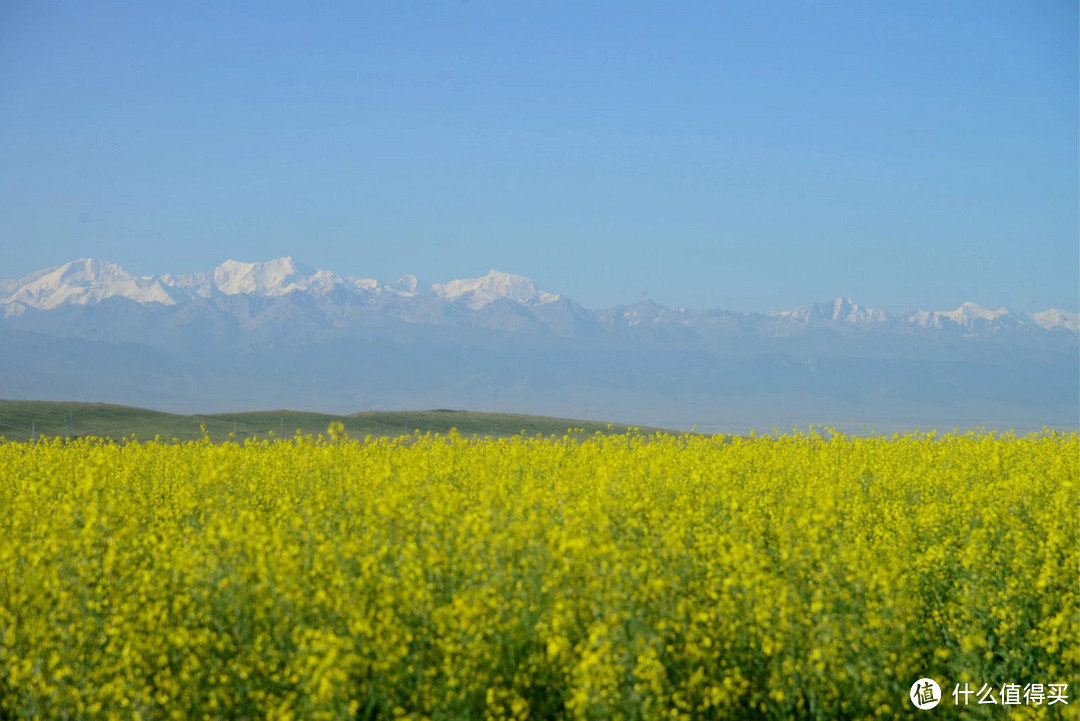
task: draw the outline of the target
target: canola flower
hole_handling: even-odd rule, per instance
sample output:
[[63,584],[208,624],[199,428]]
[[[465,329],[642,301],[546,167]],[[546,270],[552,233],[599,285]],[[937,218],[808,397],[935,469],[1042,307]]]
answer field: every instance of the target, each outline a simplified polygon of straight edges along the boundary
[[[1069,704],[1012,707],[1010,717],[1077,717],[1080,706],[1080,466],[1080,435],[1050,432],[1024,437],[986,433],[853,437],[826,431],[767,437],[619,436],[481,439],[419,434],[394,440],[349,440],[334,426],[325,437],[226,444],[87,440],[0,444],[0,718],[544,719],[903,718],[915,713],[907,692],[918,677],[936,678],[947,696],[955,683],[1067,683]],[[1000,706],[953,707],[951,697],[929,714],[952,718],[1006,713]]]

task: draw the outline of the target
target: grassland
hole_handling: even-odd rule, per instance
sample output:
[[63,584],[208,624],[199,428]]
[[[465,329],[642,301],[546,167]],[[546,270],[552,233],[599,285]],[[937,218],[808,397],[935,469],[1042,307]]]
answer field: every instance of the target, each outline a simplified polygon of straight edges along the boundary
[[597,432],[626,433],[628,425],[529,415],[476,412],[445,409],[389,412],[377,411],[340,415],[282,410],[184,415],[127,406],[97,403],[0,400],[0,435],[10,440],[28,440],[31,436],[129,438],[134,434],[141,441],[160,436],[164,439],[195,440],[203,437],[203,424],[210,439],[219,443],[234,438],[240,441],[252,437],[266,438],[270,433],[292,437],[298,432],[304,435],[324,433],[331,422],[343,423],[346,434],[356,437],[395,437],[420,432],[446,433],[454,427],[463,435],[506,437],[523,433],[530,436],[568,433],[568,429],[576,429],[575,436],[591,435]]

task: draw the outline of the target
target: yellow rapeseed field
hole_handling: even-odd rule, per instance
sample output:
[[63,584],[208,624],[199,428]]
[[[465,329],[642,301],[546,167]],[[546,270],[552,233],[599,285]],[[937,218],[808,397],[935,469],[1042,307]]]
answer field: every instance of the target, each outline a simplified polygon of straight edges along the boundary
[[[766,437],[618,436],[487,439],[415,435],[394,440],[349,440],[335,427],[324,437],[221,444],[82,440],[0,444],[0,718],[222,718],[638,719],[939,717],[1077,717],[1080,706],[1080,435],[1049,432],[1026,437],[989,434],[852,437],[824,430]],[[913,708],[908,691],[923,676],[940,683],[941,705],[926,713]]]

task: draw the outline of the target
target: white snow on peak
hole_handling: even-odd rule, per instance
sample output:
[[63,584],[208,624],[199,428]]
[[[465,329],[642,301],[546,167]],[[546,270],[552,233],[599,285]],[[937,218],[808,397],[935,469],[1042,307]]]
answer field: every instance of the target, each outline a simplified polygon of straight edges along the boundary
[[321,277],[312,269],[305,266],[299,266],[290,256],[261,263],[244,263],[231,260],[226,261],[212,272],[213,285],[221,292],[228,295],[242,294],[281,295],[294,290],[308,290],[311,285],[318,286],[330,279],[328,273]]
[[176,300],[160,280],[152,276],[133,276],[118,265],[88,258],[82,259],[40,271],[18,280],[5,282],[0,290],[3,294],[1,301],[11,310],[24,306],[42,309],[51,309],[66,304],[81,304],[96,303],[111,297],[120,297],[144,303],[157,302],[169,305],[175,304]]
[[357,278],[349,276],[348,281],[349,283],[358,290],[362,292],[370,292],[378,290],[378,282],[376,279],[368,278]]
[[857,323],[878,322],[887,320],[888,316],[885,311],[862,307],[855,303],[849,298],[843,298],[837,297],[832,304],[830,320],[849,323]]
[[924,328],[942,328],[946,321],[968,328],[977,323],[993,324],[1000,325],[1001,323],[1015,320],[1010,311],[1004,307],[994,310],[990,310],[970,301],[966,301],[953,311],[918,311],[908,316],[907,320]]
[[391,283],[380,286],[377,279],[369,278],[359,278],[351,277],[347,279],[349,284],[358,291],[364,293],[377,293],[384,292],[404,297],[415,297],[418,283],[416,276],[406,275]]
[[[650,299],[647,299],[625,309],[622,314],[623,319],[627,321],[627,325],[632,327],[645,322],[657,323],[663,317],[668,310],[676,310],[666,308],[656,303]],[[679,308],[677,312],[681,312],[684,310]]]
[[994,321],[1000,317],[1010,315],[1009,310],[1003,307],[996,310],[989,310],[980,306],[973,302],[968,301],[961,304],[961,306],[955,310],[946,312],[941,312],[940,315],[957,323],[969,323],[976,320]]
[[[36,272],[18,279],[0,280],[0,317],[14,317],[33,309],[49,310],[68,305],[96,304],[111,298],[173,306],[225,295],[285,296],[296,292],[322,297],[331,296],[334,303],[350,295],[391,295],[409,299],[419,295],[420,281],[413,275],[406,275],[387,285],[373,278],[344,277],[298,263],[290,256],[263,262],[248,263],[230,260],[209,271],[186,275],[137,276],[110,262],[85,258]],[[1080,332],[1080,314],[1055,308],[1033,313],[1014,314],[1004,307],[992,310],[967,301],[952,311],[917,311],[902,317],[905,322],[926,329],[962,328],[967,333],[1005,330],[1060,329],[1074,333]],[[502,297],[531,308],[556,301],[561,297],[538,289],[528,277],[493,270],[479,278],[454,280],[429,286],[437,298],[477,310]],[[840,297],[830,301],[788,311],[771,311],[768,317],[782,321],[775,329],[784,332],[815,324],[865,326],[891,320],[886,312],[862,307],[848,298]],[[680,315],[683,325],[692,324],[681,309],[665,308],[648,300],[623,310],[623,320],[631,325],[658,320],[666,314]]]
[[254,294],[265,296],[278,296],[296,292],[324,295],[341,286],[351,292],[369,293],[387,292],[402,296],[415,296],[417,281],[415,276],[407,275],[388,285],[381,286],[375,278],[342,277],[330,271],[314,269],[299,263],[289,256],[261,263],[246,263],[229,260],[210,272],[181,277],[175,280],[176,284],[193,288],[202,297],[209,297],[216,291],[227,295]]
[[384,286],[385,290],[394,294],[407,297],[415,296],[418,285],[418,278],[414,275],[410,274],[406,274],[394,282]]
[[1039,326],[1048,330],[1059,327],[1075,332],[1080,331],[1080,314],[1066,311],[1056,308],[1052,308],[1045,311],[1030,314],[1031,319]]
[[524,305],[534,306],[559,300],[559,296],[538,290],[529,278],[503,272],[493,269],[485,276],[478,278],[453,280],[443,284],[432,284],[432,291],[439,297],[452,302],[465,298],[465,303],[470,309],[477,310],[500,298],[505,298]]
[[86,258],[37,272],[19,279],[0,281],[0,316],[7,317],[24,313],[29,308],[48,310],[67,304],[94,304],[111,297],[120,297],[142,303],[157,302],[170,305],[221,295],[240,295],[283,296],[297,291],[319,296],[329,294],[339,287],[354,293],[389,293],[408,297],[415,296],[418,282],[415,276],[407,275],[392,284],[380,286],[377,280],[351,277],[344,279],[330,271],[315,269],[297,262],[290,256],[268,261],[249,263],[229,259],[213,270],[184,275],[134,276],[113,263]]
[[888,315],[885,311],[862,307],[855,303],[849,298],[838,297],[830,303],[816,303],[810,306],[788,311],[771,311],[769,315],[776,318],[781,318],[805,323],[816,320],[823,320],[853,324],[879,322],[888,320]]
[[266,296],[279,296],[298,291],[324,295],[339,286],[348,286],[347,282],[330,271],[318,270],[297,262],[289,256],[264,262],[246,263],[228,259],[212,271],[174,277],[163,276],[164,280],[180,288],[189,289],[199,297],[208,298],[218,292],[225,295],[256,294]]

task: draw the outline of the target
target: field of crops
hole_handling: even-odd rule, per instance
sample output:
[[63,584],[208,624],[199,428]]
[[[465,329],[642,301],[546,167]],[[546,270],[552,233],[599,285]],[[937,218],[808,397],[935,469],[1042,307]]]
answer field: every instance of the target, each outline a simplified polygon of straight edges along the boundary
[[[828,432],[745,438],[640,435],[491,439],[431,435],[357,442],[332,431],[326,437],[243,444],[56,442],[0,443],[0,718],[434,718],[899,718],[916,714],[908,690],[921,677],[936,679],[944,699],[926,718],[973,717],[1008,717],[1077,717],[1080,678],[1080,435],[846,437]],[[953,691],[991,689],[996,706]]]

